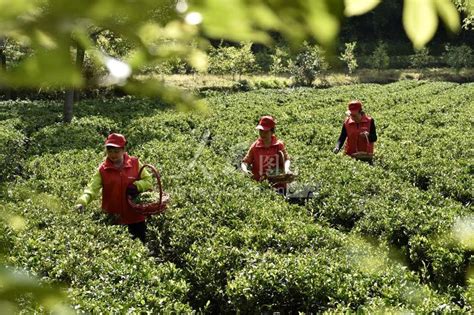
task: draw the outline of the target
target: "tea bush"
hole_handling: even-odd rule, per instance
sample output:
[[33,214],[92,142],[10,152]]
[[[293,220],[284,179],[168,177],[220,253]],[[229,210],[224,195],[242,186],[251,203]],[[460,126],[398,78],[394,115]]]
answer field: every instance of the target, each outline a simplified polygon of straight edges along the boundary
[[106,309],[114,312],[141,311],[166,311],[189,312],[190,308],[184,301],[188,288],[178,269],[171,263],[156,264],[153,258],[149,257],[148,250],[135,241],[131,240],[118,226],[108,226],[94,218],[95,214],[78,214],[62,206],[62,201],[48,194],[32,194],[30,189],[19,186],[12,197],[15,204],[8,203],[7,207],[16,208],[15,212],[26,218],[28,228],[16,235],[8,263],[29,270],[43,279],[64,283],[69,286],[68,293],[72,305],[77,311],[92,312],[100,312]]
[[[351,311],[363,309],[365,304],[370,304],[379,297],[393,305],[415,306],[419,310],[428,312],[433,311],[447,299],[431,295],[429,287],[417,285],[415,277],[406,273],[400,266],[392,265],[379,254],[378,257],[369,257],[363,248],[351,247],[351,249],[319,249],[315,252],[309,251],[302,255],[287,254],[283,255],[270,252],[252,256],[252,264],[237,274],[235,278],[228,286],[228,290],[231,302],[239,309],[245,311],[280,311],[284,312],[301,311],[325,310],[342,306]],[[407,290],[412,293],[406,295]],[[454,310],[460,308],[453,306]]]
[[32,135],[29,150],[29,154],[36,155],[47,152],[52,153],[57,153],[64,150],[79,149],[84,149],[88,148],[95,149],[99,149],[103,144],[103,136],[97,131],[92,129],[88,129],[76,124],[67,124],[59,123],[55,125],[45,127]]
[[25,135],[20,131],[16,129],[11,125],[11,119],[8,123],[0,124],[0,145],[1,149],[0,154],[0,182],[11,179],[16,175],[20,175],[22,165],[25,157],[25,143],[27,139]]
[[2,119],[15,118],[21,120],[20,130],[24,132],[28,136],[42,128],[62,121],[62,104],[52,101],[40,101],[20,100],[18,101],[4,101],[0,102],[0,116]]
[[[65,284],[71,306],[84,313],[117,312],[168,312],[185,313],[195,311],[214,313],[246,312],[418,312],[472,312],[472,277],[465,273],[473,266],[472,249],[454,238],[456,222],[472,214],[472,172],[469,136],[474,85],[439,82],[404,81],[388,85],[364,84],[326,89],[289,88],[232,93],[216,92],[205,94],[209,109],[207,115],[174,112],[158,101],[123,98],[113,101],[83,101],[76,107],[77,119],[69,127],[56,123],[57,107],[52,103],[0,104],[0,127],[25,141],[29,154],[19,161],[19,177],[4,183],[0,192],[4,208],[26,219],[27,229],[1,238],[10,249],[5,257],[9,265],[25,269],[47,282]],[[157,167],[161,174],[164,189],[172,197],[164,215],[150,217],[147,247],[131,239],[123,227],[110,225],[95,200],[83,214],[71,209],[76,199],[104,157],[103,142],[106,134],[112,131],[124,133],[129,141],[129,153]],[[304,206],[290,205],[270,189],[268,183],[256,183],[237,170],[242,157],[258,134],[255,128],[260,116],[268,114],[277,117],[276,135],[285,142],[292,161],[292,167],[299,175],[297,185],[314,185],[314,198]],[[340,132],[348,99],[361,99],[367,112],[375,118],[379,136],[374,167],[333,153],[332,149]],[[33,116],[42,112],[43,116],[35,122]]]
[[36,191],[51,193],[64,199],[64,203],[71,206],[77,196],[87,184],[106,154],[87,149],[85,150],[69,150],[54,154],[46,153],[40,156],[30,158],[26,164],[26,173],[29,178],[28,184]]
[[[278,92],[273,95],[254,93],[248,98],[246,96],[228,97],[218,102],[226,107],[226,115],[232,116],[228,108],[249,108],[242,113],[234,113],[234,117],[241,117],[241,121],[248,121],[252,119],[252,113],[262,108],[287,122],[291,121],[291,110],[298,110],[297,126],[290,124],[290,128],[280,124],[277,129],[289,145],[290,155],[296,147],[299,163],[311,161],[308,167],[297,166],[301,171],[324,183],[328,176],[318,177],[316,172],[325,163],[317,159],[317,152],[309,150],[304,146],[295,146],[295,142],[318,139],[315,143],[326,147],[328,154],[319,154],[321,158],[331,161],[324,173],[346,177],[344,182],[327,181],[327,193],[331,200],[316,199],[316,214],[323,214],[322,219],[328,219],[339,228],[348,229],[355,227],[363,233],[379,237],[410,250],[406,247],[410,239],[420,233],[436,234],[452,225],[454,217],[462,213],[462,209],[454,203],[444,202],[442,196],[454,196],[439,189],[451,181],[458,187],[472,187],[472,180],[454,175],[448,180],[440,174],[449,170],[457,173],[470,171],[468,165],[451,167],[444,161],[445,168],[439,168],[439,184],[430,188],[426,195],[417,189],[422,189],[422,183],[417,180],[413,183],[416,189],[407,189],[407,181],[412,180],[403,173],[413,165],[414,169],[421,170],[420,165],[426,165],[427,170],[436,160],[431,152],[429,161],[417,161],[417,156],[408,151],[408,158],[414,157],[409,164],[406,163],[407,153],[391,154],[389,159],[404,161],[391,170],[394,172],[382,190],[371,187],[387,180],[386,170],[381,169],[379,179],[367,178],[366,188],[376,194],[373,199],[367,200],[364,189],[358,189],[360,184],[355,181],[354,186],[346,186],[355,179],[349,172],[335,172],[336,168],[357,170],[359,163],[343,166],[340,159],[334,160],[328,155],[332,144],[328,137],[335,139],[340,127],[318,131],[312,123],[304,124],[304,117],[308,116],[308,123],[312,114],[324,123],[328,117],[331,124],[336,124],[337,114],[327,114],[331,109],[314,109],[314,100],[302,105],[305,101],[293,101],[292,97],[303,99],[307,98],[303,93],[286,96],[286,105],[283,109],[278,106],[278,95],[287,94]],[[398,134],[402,130],[413,130],[414,125],[409,118],[416,119],[421,106],[437,108],[441,111],[456,113],[456,110],[468,110],[471,88],[469,84],[461,86],[448,83],[402,83],[381,87],[372,85],[358,86],[357,95],[372,97],[379,94],[376,105],[380,110],[391,112],[391,117],[399,118],[405,129],[397,128],[397,120],[392,126],[385,120],[379,127],[379,132],[386,133],[388,138],[397,135],[399,141],[376,144],[381,149],[381,168],[385,167],[385,150],[403,145],[403,140],[412,137],[418,139],[417,135],[427,135],[426,142],[435,140],[430,134],[433,129],[429,127],[406,134]],[[432,274],[433,279],[441,279],[447,270],[453,266],[457,270],[454,277],[449,282],[456,283],[465,272],[466,258],[454,262],[440,258],[446,269],[440,268]],[[452,143],[458,143],[467,138],[459,136],[465,129],[463,124],[456,124],[448,135],[443,132],[443,137]],[[250,133],[228,135],[236,143],[252,137]],[[346,100],[354,97],[355,93],[339,87],[337,97],[345,96]],[[472,199],[472,192],[464,191],[462,199],[454,198],[468,205]],[[397,210],[387,219],[387,213],[375,215],[380,210],[394,208],[394,204]],[[429,114],[427,122],[439,123],[439,118]],[[413,268],[420,270],[423,264],[418,261],[412,263]],[[345,194],[339,197],[333,187],[348,187],[339,189]],[[316,101],[324,99],[323,92],[317,91]],[[329,206],[327,212],[318,213],[321,209],[321,204]],[[361,204],[352,205],[355,196],[359,196]],[[253,128],[237,125],[234,119],[233,123],[240,130]],[[397,113],[400,109],[409,113],[411,117],[405,117],[403,112]],[[454,114],[462,121],[468,116]],[[363,168],[361,174],[374,171]],[[219,149],[215,146],[216,152],[230,153]],[[450,108],[450,104],[457,106],[455,110]],[[391,127],[390,131],[385,131],[386,126]],[[440,155],[437,163],[443,162]],[[322,103],[333,101],[329,98]],[[442,116],[448,119],[454,116]],[[227,147],[223,141],[221,147]],[[432,173],[438,170],[431,168]],[[304,156],[306,152],[312,156]],[[212,142],[211,147],[218,143]],[[359,220],[368,215],[367,219]],[[446,207],[452,210],[446,212]],[[419,205],[418,212],[414,211]],[[430,263],[428,259],[423,263]],[[399,213],[398,217],[392,215]],[[424,229],[419,231],[421,225]],[[459,152],[464,150],[454,149]]]

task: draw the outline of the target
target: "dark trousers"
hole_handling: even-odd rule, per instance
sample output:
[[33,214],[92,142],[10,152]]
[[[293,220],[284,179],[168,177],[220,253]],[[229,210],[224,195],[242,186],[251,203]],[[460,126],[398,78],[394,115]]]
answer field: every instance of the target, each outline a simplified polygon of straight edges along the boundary
[[369,165],[373,165],[373,158],[367,159],[361,159],[355,158],[356,160],[368,163]]
[[147,222],[143,221],[141,222],[130,224],[127,225],[129,231],[132,236],[133,239],[137,238],[144,243],[146,242],[146,229],[147,231],[146,223]]

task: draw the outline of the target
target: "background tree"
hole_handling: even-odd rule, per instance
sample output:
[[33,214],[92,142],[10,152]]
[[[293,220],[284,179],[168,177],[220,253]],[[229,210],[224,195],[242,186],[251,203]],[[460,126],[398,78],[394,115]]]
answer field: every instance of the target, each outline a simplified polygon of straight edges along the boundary
[[298,53],[294,59],[292,59],[289,65],[290,73],[292,76],[294,84],[298,86],[311,86],[313,82],[319,74],[323,71],[327,70],[329,66],[324,56],[324,52],[321,48],[316,45],[311,45],[305,42],[303,43],[301,51]]
[[354,50],[356,46],[357,42],[351,42],[345,44],[345,49],[343,53],[341,53],[340,60],[345,62],[346,65],[348,69],[349,74],[352,74],[355,69],[357,69],[358,65]]
[[429,49],[425,47],[419,50],[416,50],[415,54],[411,55],[410,58],[410,64],[413,68],[417,68],[420,69],[430,64],[432,58],[431,58]]
[[459,72],[463,67],[470,67],[474,65],[474,55],[473,51],[469,46],[465,45],[455,46],[451,46],[448,44],[445,48],[445,52],[443,55],[446,63],[451,67],[455,69]]
[[[298,0],[286,2],[270,2],[263,0],[256,0],[249,3],[244,0],[225,1],[203,0],[199,1],[171,0],[139,0],[135,1],[103,0],[72,1],[64,0],[16,0],[14,6],[4,1],[0,3],[0,37],[9,37],[26,44],[34,53],[25,58],[11,71],[1,71],[0,84],[16,87],[82,88],[86,83],[84,75],[71,59],[71,36],[95,63],[107,69],[108,73],[105,83],[120,85],[126,92],[142,95],[157,96],[181,107],[200,106],[194,99],[166,86],[158,80],[142,81],[136,77],[144,67],[172,58],[180,57],[198,70],[206,67],[205,52],[209,44],[209,38],[272,44],[274,40],[270,34],[279,33],[293,47],[299,47],[304,40],[313,39],[327,51],[327,57],[334,56],[336,42],[344,17],[358,16],[370,11],[379,5],[380,0],[326,0],[316,1]],[[405,0],[403,6],[403,24],[408,36],[416,48],[421,48],[432,38],[438,26],[438,16],[450,31],[455,32],[460,28],[459,14],[454,4],[448,0]],[[131,50],[123,60],[117,60],[99,48],[89,36],[90,28],[106,29],[130,44]],[[194,40],[195,46],[190,45]]]
[[387,45],[383,41],[379,41],[372,55],[371,59],[372,63],[372,67],[378,70],[386,69],[389,67],[390,63],[390,59],[387,50]]

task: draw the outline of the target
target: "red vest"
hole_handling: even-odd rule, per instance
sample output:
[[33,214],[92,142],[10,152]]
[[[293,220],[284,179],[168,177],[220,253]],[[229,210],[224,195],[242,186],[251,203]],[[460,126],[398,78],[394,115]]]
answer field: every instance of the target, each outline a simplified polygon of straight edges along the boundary
[[127,186],[132,183],[138,178],[139,166],[138,158],[129,156],[126,152],[124,155],[123,165],[122,169],[117,169],[110,160],[107,159],[100,165],[99,170],[102,180],[102,208],[108,213],[121,215],[120,216],[118,224],[130,224],[145,221],[145,216],[136,213],[128,207],[126,192]]
[[274,136],[272,136],[272,140],[269,147],[265,147],[262,139],[260,138],[253,143],[251,147],[252,154],[251,159],[252,160],[247,162],[252,164],[252,168],[253,178],[258,181],[271,169],[278,168],[283,172],[283,168],[284,162],[283,157],[278,154],[279,151],[284,150],[284,146],[283,142],[279,140]]
[[370,128],[372,120],[370,116],[364,114],[361,118],[361,122],[357,123],[350,117],[346,118],[344,125],[347,133],[347,137],[345,147],[345,152],[347,155],[351,155],[357,152],[365,152],[369,154],[373,154],[374,148],[373,143],[369,142],[367,137],[360,134],[365,131],[370,132]]

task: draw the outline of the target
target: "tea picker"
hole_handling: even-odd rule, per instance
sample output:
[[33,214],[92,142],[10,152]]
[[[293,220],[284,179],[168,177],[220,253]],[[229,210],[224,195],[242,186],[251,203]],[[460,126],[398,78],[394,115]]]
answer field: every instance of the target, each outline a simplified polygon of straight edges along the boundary
[[129,196],[135,196],[142,192],[148,191],[153,188],[153,180],[151,176],[142,165],[137,157],[129,156],[125,150],[126,142],[126,138],[122,134],[112,133],[107,138],[105,142],[106,154],[106,158],[99,166],[88,185],[76,202],[76,209],[82,211],[90,202],[101,194],[102,198],[102,203],[101,207],[108,216],[113,219],[115,224],[126,225],[133,238],[138,238],[144,243],[146,239],[146,219],[148,215],[161,212],[166,208],[166,203],[169,197],[161,191],[161,183],[157,170],[153,170],[159,190],[159,198],[149,206],[144,205],[138,206],[129,206]]
[[377,140],[377,137],[374,119],[365,113],[362,109],[362,103],[358,100],[351,100],[348,105],[347,117],[344,121],[340,135],[336,145],[332,152],[338,153],[344,145],[345,154],[357,160],[365,161],[372,165],[374,153],[374,144]]
[[[250,147],[246,155],[242,160],[241,167],[242,171],[248,174],[251,174],[253,179],[260,181],[268,179],[268,176],[281,175],[280,173],[289,174],[290,164],[290,160],[284,143],[276,137],[275,133],[276,121],[272,116],[262,116],[259,121],[256,127],[259,133],[259,137]],[[280,178],[275,180],[273,187],[281,192],[285,192],[287,178]]]
[[294,181],[297,176],[290,171],[290,160],[284,143],[275,136],[276,120],[271,116],[262,116],[260,119],[256,128],[259,132],[259,137],[250,147],[241,164],[241,168],[243,172],[252,176],[252,178],[258,181],[268,180],[276,191],[286,197],[288,184]]

